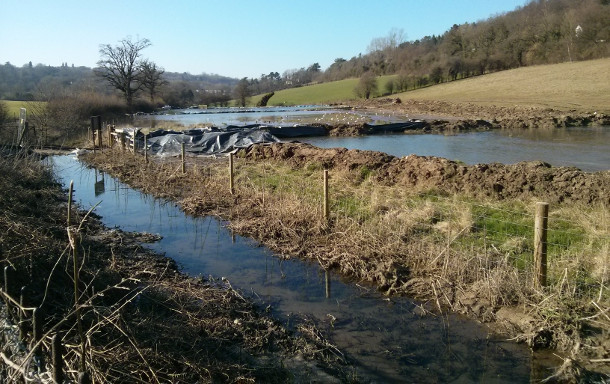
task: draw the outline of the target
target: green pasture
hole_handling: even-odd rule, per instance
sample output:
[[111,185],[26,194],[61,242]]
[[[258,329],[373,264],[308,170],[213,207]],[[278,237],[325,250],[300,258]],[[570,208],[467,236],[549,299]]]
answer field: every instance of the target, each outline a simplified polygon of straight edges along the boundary
[[[338,81],[314,84],[305,86],[277,91],[269,101],[268,106],[284,106],[305,105],[334,103],[342,101],[356,99],[354,91],[359,81],[358,77]],[[383,76],[378,77],[378,92],[374,96],[380,96],[384,90],[385,84],[390,78],[394,78],[395,75]],[[251,98],[251,104],[256,105],[263,95],[257,95]]]
[[19,119],[20,108],[26,108],[26,112],[34,103],[39,104],[43,102],[23,101],[1,100],[0,99],[0,103],[2,103],[7,106],[8,114],[9,118],[14,119]]
[[[404,99],[432,100],[483,105],[514,106],[530,106],[554,108],[567,111],[574,110],[610,113],[610,71],[610,58],[595,60],[525,67],[449,82],[391,95]],[[359,79],[354,78],[333,82],[315,84],[278,91],[269,101],[269,106],[323,104],[333,103],[356,99],[354,91]],[[385,93],[385,85],[392,76],[378,76],[378,93],[372,96],[377,97]],[[262,95],[253,96],[250,102],[254,105],[261,99]]]

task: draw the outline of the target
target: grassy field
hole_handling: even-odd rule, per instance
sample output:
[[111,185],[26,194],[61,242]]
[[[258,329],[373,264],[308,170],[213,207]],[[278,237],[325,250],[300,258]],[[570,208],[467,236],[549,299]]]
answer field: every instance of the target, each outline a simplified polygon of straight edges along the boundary
[[425,100],[439,100],[451,102],[466,102],[485,105],[513,106],[514,105],[548,107],[567,110],[571,109],[604,112],[610,112],[610,59],[601,59],[589,61],[525,67],[438,85],[426,88],[398,94],[397,97]]
[[11,118],[17,119],[19,117],[20,109],[20,108],[24,108],[28,109],[31,104],[36,102],[20,101],[1,100],[1,102],[5,104],[7,106],[8,112],[8,116]]
[[[352,78],[333,82],[323,83],[278,91],[275,94],[269,101],[268,105],[272,106],[297,105],[324,104],[346,100],[355,99],[354,89],[360,80],[356,78]],[[395,77],[393,76],[382,76],[378,78],[378,87],[380,92],[383,91],[384,86],[388,79]],[[257,95],[252,98],[251,102],[254,106],[261,99],[262,95]]]
[[[436,100],[460,103],[466,102],[483,105],[549,107],[564,110],[610,112],[610,58],[589,61],[526,67],[489,74],[392,95],[405,99]],[[359,79],[348,79],[340,81],[319,84],[279,91],[270,99],[269,105],[296,105],[321,104],[355,99],[354,89]],[[383,92],[385,84],[391,76],[378,77],[379,92]],[[260,95],[252,98],[253,105],[262,97]]]

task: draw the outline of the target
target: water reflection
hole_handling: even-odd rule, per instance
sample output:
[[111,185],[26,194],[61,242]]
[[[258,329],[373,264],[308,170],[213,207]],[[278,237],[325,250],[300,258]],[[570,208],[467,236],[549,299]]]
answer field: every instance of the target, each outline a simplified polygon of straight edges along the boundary
[[[212,217],[196,218],[186,216],[172,203],[157,200],[127,187],[111,177],[100,177],[95,170],[85,168],[69,157],[54,157],[55,172],[65,185],[72,179],[75,184],[75,198],[85,209],[101,202],[96,210],[107,226],[119,226],[125,230],[158,233],[164,238],[150,247],[176,260],[187,274],[195,275],[209,275],[228,278],[232,285],[272,309],[272,314],[281,319],[308,318],[329,333],[332,342],[356,361],[357,375],[378,383],[393,382],[527,382],[545,373],[539,360],[531,355],[527,348],[491,336],[485,327],[456,315],[435,316],[426,311],[419,303],[402,298],[385,298],[370,288],[346,281],[315,264],[292,260],[282,260],[251,240],[232,233],[224,228],[221,222]],[[105,186],[103,190],[96,185],[103,182]]]

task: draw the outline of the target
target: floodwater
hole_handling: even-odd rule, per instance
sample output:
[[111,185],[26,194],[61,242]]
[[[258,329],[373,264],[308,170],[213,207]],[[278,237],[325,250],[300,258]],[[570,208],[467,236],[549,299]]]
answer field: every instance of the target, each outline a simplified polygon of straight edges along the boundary
[[[424,156],[436,156],[471,164],[499,162],[505,164],[511,164],[523,161],[543,161],[555,166],[572,166],[588,172],[610,170],[610,126],[600,127],[580,127],[553,129],[542,128],[511,130],[498,130],[452,134],[399,134],[352,137],[311,137],[297,139],[323,148],[342,147],[353,149],[380,151],[399,157],[414,154]],[[235,108],[200,110],[182,110],[182,114],[140,117],[138,122],[146,126],[154,126],[155,121],[171,121],[185,125],[208,123],[217,126],[232,124],[236,125],[268,122],[279,125],[320,122],[367,122],[371,124],[404,121],[407,117],[374,114],[357,111],[341,111],[320,107],[278,107],[239,109]]]
[[430,134],[407,134],[377,135],[354,137],[317,137],[303,138],[299,140],[324,148],[341,147],[353,149],[380,151],[399,157],[407,156],[413,154],[424,156],[436,156],[471,164],[499,162],[505,164],[511,164],[523,161],[543,161],[555,166],[572,166],[588,172],[610,170],[610,126],[583,127],[547,129],[497,130],[481,132],[462,133],[450,135]]
[[150,247],[176,260],[184,272],[194,276],[226,277],[232,285],[265,307],[270,306],[272,314],[290,326],[303,319],[310,319],[328,333],[330,340],[354,362],[355,376],[373,383],[404,382],[432,383],[443,382],[528,383],[550,375],[549,366],[558,362],[548,360],[548,353],[532,353],[528,348],[493,336],[486,327],[454,314],[435,315],[424,312],[418,302],[405,298],[386,298],[373,290],[324,271],[318,265],[295,260],[282,260],[250,239],[235,235],[223,227],[223,223],[212,217],[198,218],[187,216],[172,203],[147,196],[94,169],[87,168],[70,156],[57,156],[51,160],[56,175],[66,187],[72,179],[75,187],[75,199],[85,210],[99,203],[95,210],[107,227],[119,227],[125,230],[161,234],[162,240]]

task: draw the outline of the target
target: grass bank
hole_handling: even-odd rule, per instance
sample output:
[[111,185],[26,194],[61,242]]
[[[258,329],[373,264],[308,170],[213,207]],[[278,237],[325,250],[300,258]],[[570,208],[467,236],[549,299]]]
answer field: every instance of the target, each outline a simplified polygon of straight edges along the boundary
[[[608,206],[600,202],[589,205],[577,202],[552,205],[550,213],[548,284],[541,288],[535,281],[532,261],[533,243],[533,208],[538,196],[515,198],[485,197],[472,191],[451,192],[426,185],[405,185],[399,181],[388,183],[379,178],[383,164],[369,161],[353,168],[342,161],[316,158],[312,149],[307,157],[293,148],[278,156],[274,145],[239,152],[235,161],[234,193],[230,193],[226,160],[189,159],[186,173],[182,173],[180,163],[169,160],[144,163],[143,157],[111,151],[86,156],[87,161],[145,192],[177,201],[186,212],[195,215],[218,215],[227,220],[234,231],[253,238],[284,256],[313,260],[358,281],[374,285],[387,294],[416,295],[438,311],[454,310],[484,321],[507,325],[505,331],[535,348],[544,347],[555,348],[566,356],[572,372],[600,371],[609,374],[603,355],[610,351],[609,326],[610,293],[608,289],[610,214]],[[330,218],[324,219],[322,184],[322,170],[330,168]]]

